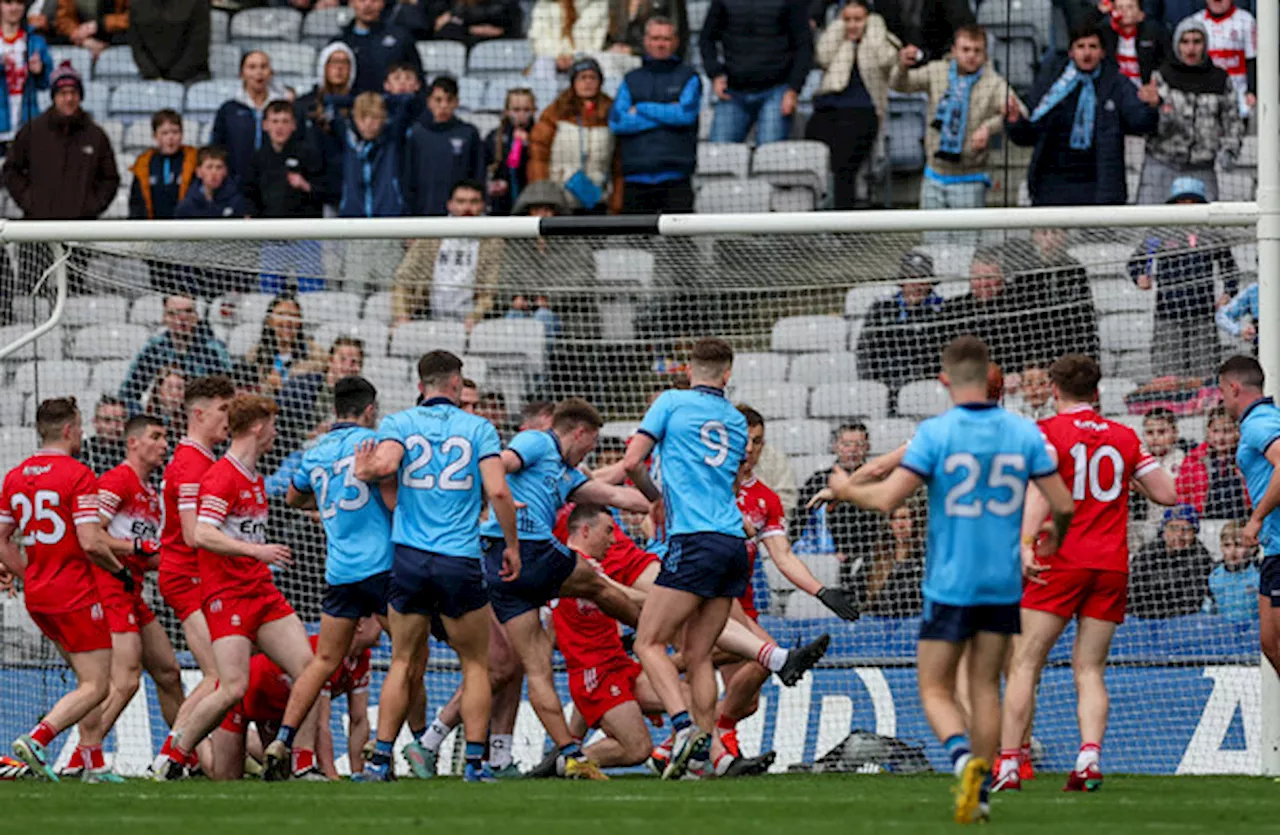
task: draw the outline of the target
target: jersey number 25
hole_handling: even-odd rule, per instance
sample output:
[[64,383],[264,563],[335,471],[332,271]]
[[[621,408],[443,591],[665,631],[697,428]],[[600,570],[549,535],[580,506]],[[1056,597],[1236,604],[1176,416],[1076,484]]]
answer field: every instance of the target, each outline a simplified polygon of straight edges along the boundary
[[1008,516],[1021,510],[1026,486],[1026,467],[1025,458],[1022,454],[1002,453],[992,456],[991,468],[986,475],[987,486],[994,490],[1005,488],[1009,490],[1009,498],[1002,500],[990,498],[985,500],[971,496],[983,474],[981,464],[974,454],[965,452],[949,455],[944,462],[944,471],[949,475],[958,471],[964,471],[962,479],[947,492],[944,504],[946,516],[965,518],[977,518],[982,515],[984,507],[989,513],[999,516]]

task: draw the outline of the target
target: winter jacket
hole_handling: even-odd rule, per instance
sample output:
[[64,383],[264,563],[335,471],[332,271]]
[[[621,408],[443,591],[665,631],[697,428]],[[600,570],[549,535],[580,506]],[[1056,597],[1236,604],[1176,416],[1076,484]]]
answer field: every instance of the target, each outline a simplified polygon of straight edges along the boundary
[[429,113],[409,129],[405,153],[406,165],[403,183],[404,202],[410,214],[424,216],[443,216],[447,214],[447,203],[454,185],[462,179],[473,179],[483,183],[485,174],[484,152],[478,132],[474,126],[455,117],[445,123],[433,123]]
[[[437,260],[441,247],[442,239],[418,239],[413,242],[396,272],[392,292],[392,320],[397,323],[413,319],[432,318],[431,295]],[[479,240],[477,257],[473,277],[473,301],[472,312],[468,319],[478,321],[486,317],[494,309],[505,243],[502,239],[486,238]]]
[[926,60],[933,60],[945,55],[950,49],[954,33],[960,26],[976,22],[968,0],[919,0],[914,5],[915,13],[910,15],[903,0],[893,0],[886,2],[881,1],[874,4],[878,12],[883,16],[889,31],[904,44],[912,44],[923,50]]
[[944,303],[942,315],[944,334],[942,345],[951,338],[963,334],[973,334],[983,339],[990,349],[991,359],[1005,369],[1020,369],[1041,349],[1026,337],[1036,316],[1036,308],[1026,306],[1024,296],[1006,281],[1004,288],[993,298],[982,300],[969,293]]
[[609,128],[617,136],[622,172],[626,180],[650,184],[691,178],[696,165],[698,121],[702,100],[702,84],[695,70],[674,56],[662,62],[646,56],[641,67],[631,71],[624,77],[609,113]]
[[106,135],[83,109],[68,118],[51,109],[23,126],[9,146],[3,169],[4,186],[23,211],[25,220],[64,220],[97,218],[109,207],[120,185],[120,178],[113,150]]
[[[1026,362],[1048,363],[1068,353],[1079,353],[1094,357],[1099,356],[1100,346],[1098,318],[1085,268],[1074,258],[1064,253],[1046,255],[1038,252],[1029,252],[1008,258],[1010,272],[1017,271],[1011,283],[1010,291],[1018,308],[1028,311],[1028,327],[1024,329]],[[1017,251],[1006,249],[1009,256]]]
[[[1161,21],[1148,16],[1134,28],[1135,47],[1138,70],[1143,83],[1149,82],[1153,72],[1167,60],[1173,57],[1169,39],[1169,33]],[[1096,26],[1101,36],[1103,47],[1110,62],[1118,64],[1118,47],[1121,34],[1115,18],[1096,11]]]
[[545,108],[531,132],[531,153],[528,168],[529,183],[548,180],[562,186],[580,169],[584,169],[582,153],[585,149],[585,173],[605,194],[605,201],[612,213],[621,211],[623,181],[620,159],[615,139],[608,126],[608,116],[613,100],[602,92],[593,102],[580,103],[570,88]]
[[507,183],[508,189],[504,195],[489,197],[488,213],[493,216],[509,216],[516,202],[527,184],[527,168],[530,152],[530,145],[527,138],[519,152],[515,167],[511,168],[508,164],[514,141],[514,126],[508,125],[493,129],[484,139],[483,147],[487,182],[501,181]]
[[1207,441],[1196,447],[1186,455],[1175,481],[1178,503],[1190,504],[1202,517],[1213,518],[1243,519],[1247,517],[1251,507],[1243,474],[1239,469],[1233,456],[1224,457],[1210,456]]
[[[308,143],[295,134],[277,152],[268,138],[251,158],[243,187],[243,191],[249,215],[255,218],[320,218],[326,194],[323,163],[318,152]],[[289,183],[287,174],[297,172],[308,180],[311,192],[293,188]]]
[[357,65],[354,53],[343,41],[334,41],[322,49],[317,57],[316,84],[311,91],[297,98],[294,105],[295,115],[299,129],[320,153],[324,162],[331,200],[336,200],[341,196],[343,155],[345,144],[341,131],[333,129],[334,120],[349,113],[353,100],[350,81],[345,90],[326,91],[324,79],[325,66],[332,55],[340,51],[346,54],[352,66],[350,78],[354,79]]
[[[131,169],[134,180],[131,188],[129,218],[134,219],[162,219],[175,217],[177,207],[185,196],[195,177],[197,150],[189,146],[182,146],[178,153],[166,158],[150,148],[139,155]],[[176,178],[170,185],[164,182],[165,162],[169,162],[170,174],[176,174]]]
[[785,84],[798,93],[802,89],[813,62],[813,40],[805,4],[793,0],[713,0],[699,38],[699,46],[707,75],[713,79],[727,74],[729,90],[741,92],[754,92],[766,90]]
[[273,85],[268,90],[262,109],[258,109],[242,87],[233,98],[225,102],[216,113],[208,144],[225,147],[227,151],[227,165],[230,175],[244,181],[249,164],[256,150],[269,142],[263,128],[265,108],[272,100],[288,100],[288,93],[283,87]]
[[900,290],[873,303],[866,314],[856,347],[858,376],[865,379],[876,380],[895,390],[908,382],[936,376],[939,370],[940,352],[947,333],[944,329],[943,300],[933,292],[919,305],[907,305]]
[[209,58],[211,35],[211,5],[209,0],[133,0],[130,7],[130,24],[127,35],[134,59],[144,79],[161,78],[185,83],[210,78]]
[[225,345],[215,337],[210,326],[201,320],[196,325],[190,345],[186,351],[179,351],[170,333],[166,331],[151,338],[134,359],[119,390],[119,396],[133,413],[141,409],[141,399],[160,371],[171,366],[180,368],[188,380],[207,375],[229,373],[232,363]]
[[[520,38],[522,34],[523,12],[517,0],[480,0],[474,3],[454,2],[441,4],[437,15],[447,11],[455,19],[438,30],[434,30],[434,17],[431,21],[433,32],[431,37],[435,39],[459,41],[471,45],[496,37],[501,38]],[[497,36],[479,37],[469,32],[470,26],[491,25],[499,28],[504,33]]]
[[[1220,160],[1227,166],[1233,166],[1240,150],[1243,127],[1234,89],[1226,72],[1212,64],[1207,54],[1198,66],[1189,66],[1174,55],[1153,74],[1161,100],[1157,132],[1146,140],[1146,153],[1165,164],[1173,166],[1206,166]],[[1207,44],[1208,39],[1203,22],[1190,17],[1178,26],[1175,35],[1178,39],[1188,30],[1200,31]]]
[[564,29],[560,0],[538,0],[532,11],[528,35],[535,55],[541,57],[551,57],[603,50],[608,33],[609,11],[608,0],[576,0],[575,7],[577,17],[567,34]]
[[339,211],[340,217],[399,217],[407,213],[401,181],[404,169],[404,158],[411,102],[415,95],[387,96],[388,119],[381,134],[371,142],[361,139],[354,124],[338,115],[332,127],[343,132],[344,144]]
[[1127,265],[1129,276],[1136,282],[1140,276],[1154,277],[1157,294],[1155,316],[1157,321],[1164,319],[1212,319],[1215,311],[1215,266],[1223,284],[1223,292],[1234,297],[1238,287],[1238,271],[1229,243],[1213,230],[1201,230],[1193,228],[1159,229],[1148,229],[1143,241],[1136,248]]
[[1035,82],[1020,118],[1006,125],[1007,136],[1016,144],[1035,147],[1028,173],[1028,188],[1034,205],[1060,205],[1080,202],[1079,198],[1092,205],[1123,205],[1127,200],[1124,153],[1124,135],[1151,135],[1158,126],[1158,112],[1138,99],[1135,87],[1108,62],[1101,63],[1101,73],[1095,84],[1097,99],[1094,135],[1090,153],[1077,153],[1081,159],[1093,159],[1093,172],[1056,170],[1059,154],[1065,154],[1079,92],[1079,87],[1059,103],[1037,123],[1031,123],[1029,116],[1065,69],[1070,58],[1063,57],[1047,65]]
[[[122,44],[124,36],[130,25],[129,0],[57,0],[56,13],[52,24],[53,30],[63,37],[69,40],[79,24],[95,21],[98,25],[98,31],[94,37],[105,42]],[[83,14],[81,8],[92,8],[94,13],[90,15]]]
[[403,27],[376,22],[367,28],[353,19],[338,38],[350,47],[356,55],[355,78],[352,90],[353,95],[370,90],[381,91],[388,67],[397,63],[409,63],[421,77],[422,70],[413,35]]
[[889,72],[898,62],[898,50],[903,46],[888,30],[882,17],[872,12],[868,18],[862,39],[856,43],[846,38],[844,22],[837,18],[822,30],[815,47],[815,66],[825,70],[815,97],[842,93],[849,85],[852,73],[856,67],[863,86],[872,100],[882,133],[886,124]]
[[192,219],[241,218],[246,216],[248,210],[238,182],[229,177],[217,191],[210,198],[197,177],[178,206],[176,214],[177,218]]
[[34,77],[28,74],[21,94],[22,104],[18,125],[11,124],[12,119],[9,98],[8,84],[0,84],[0,134],[15,133],[20,128],[40,115],[40,107],[37,97],[37,91],[48,89],[50,76],[53,68],[53,60],[46,41],[41,35],[37,34],[27,25],[23,23],[26,41],[26,54],[24,64],[29,63],[30,57],[39,56],[44,70]]
[[654,17],[664,17],[674,23],[679,41],[677,53],[683,62],[688,59],[692,41],[692,34],[689,29],[686,0],[652,0],[641,5],[636,16],[631,18],[631,0],[608,0],[608,29],[605,48],[609,49],[616,44],[624,44],[630,47],[634,56],[644,58],[645,52],[643,44],[644,30],[648,20]]
[[1168,618],[1194,614],[1200,611],[1209,593],[1208,579],[1212,566],[1212,557],[1198,540],[1186,551],[1170,552],[1162,538],[1158,537],[1144,545],[1132,559],[1130,568],[1128,614],[1140,618]]

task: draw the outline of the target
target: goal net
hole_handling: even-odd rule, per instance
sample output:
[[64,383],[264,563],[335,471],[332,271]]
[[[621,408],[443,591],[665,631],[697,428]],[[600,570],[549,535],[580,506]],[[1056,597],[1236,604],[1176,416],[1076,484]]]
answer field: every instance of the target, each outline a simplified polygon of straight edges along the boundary
[[[282,505],[292,455],[325,428],[328,355],[336,338],[353,337],[363,346],[363,374],[376,385],[384,413],[414,405],[416,360],[429,349],[453,350],[480,388],[479,410],[510,437],[529,404],[582,395],[608,418],[593,463],[618,455],[654,393],[679,384],[691,341],[706,334],[727,337],[737,350],[730,398],[758,409],[769,422],[761,477],[783,497],[795,550],[820,581],[856,591],[865,615],[856,624],[841,623],[762,560],[753,579],[764,625],[784,647],[829,632],[832,646],[819,668],[791,689],[771,681],[741,735],[745,751],[777,750],[776,771],[815,760],[856,728],[923,744],[935,767],[944,763],[917,700],[913,663],[926,518],[919,500],[889,519],[847,510],[807,514],[803,502],[836,462],[847,467],[906,442],[919,420],[947,408],[947,394],[936,380],[939,348],[949,337],[969,331],[985,337],[1005,375],[1004,405],[1035,418],[1051,414],[1046,365],[1064,352],[1086,351],[1102,361],[1101,411],[1139,431],[1178,478],[1181,499],[1196,509],[1164,525],[1158,508],[1133,503],[1131,616],[1117,632],[1108,679],[1113,699],[1107,758],[1111,770],[1154,773],[1255,773],[1259,770],[1260,722],[1255,556],[1232,548],[1230,522],[1247,516],[1246,500],[1233,462],[1237,428],[1216,409],[1213,369],[1228,354],[1254,351],[1255,230],[1247,226],[860,233],[312,241],[205,240],[179,243],[11,244],[2,346],[46,320],[57,299],[55,284],[40,277],[65,268],[69,292],[59,325],[0,364],[7,396],[0,398],[0,464],[7,471],[36,447],[33,414],[40,399],[71,394],[79,401],[96,466],[109,466],[122,413],[144,408],[167,417],[173,439],[182,435],[181,393],[192,358],[136,362],[149,341],[171,330],[187,331],[224,363],[239,387],[278,395],[283,409],[281,442],[263,466],[273,503],[269,537],[293,547],[296,563],[276,579],[307,624],[316,625],[323,586],[324,533],[313,517]],[[24,733],[72,683],[69,672],[26,615],[19,597],[0,600],[0,739]],[[1042,768],[1067,769],[1078,746],[1067,631],[1040,685],[1034,734]],[[149,682],[113,734],[118,770],[140,773],[166,732]],[[434,642],[427,682],[431,713],[446,701],[459,680],[452,651]],[[545,734],[526,703],[517,719],[517,761],[526,768],[541,758]],[[187,323],[165,316],[165,293],[195,294],[200,318]],[[182,633],[151,587],[153,605],[180,650]],[[388,651],[385,640],[375,654],[374,707]],[[345,753],[341,709],[334,709],[337,752]],[[643,543],[639,519],[624,516],[629,532]]]

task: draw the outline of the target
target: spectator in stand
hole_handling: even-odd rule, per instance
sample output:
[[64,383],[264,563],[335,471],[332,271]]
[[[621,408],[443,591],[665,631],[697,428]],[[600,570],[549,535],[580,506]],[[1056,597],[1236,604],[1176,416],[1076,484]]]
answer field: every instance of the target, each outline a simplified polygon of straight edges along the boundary
[[712,0],[699,40],[703,64],[712,82],[717,101],[710,136],[711,142],[743,142],[755,124],[757,145],[789,139],[791,132],[791,121],[813,60],[813,41],[805,4],[794,0]]
[[298,134],[292,104],[286,100],[276,100],[267,105],[262,127],[267,140],[252,154],[244,181],[243,192],[250,216],[257,218],[321,218],[325,194],[324,167],[319,152]]
[[1200,612],[1209,593],[1208,579],[1212,566],[1212,557],[1197,538],[1200,516],[1194,508],[1186,504],[1179,504],[1165,510],[1159,536],[1146,544],[1133,556],[1130,570],[1128,614],[1140,618],[1167,618],[1189,615]]
[[839,211],[856,207],[857,177],[866,160],[874,155],[876,140],[885,132],[888,92],[888,74],[897,58],[896,48],[889,40],[888,31],[881,16],[870,12],[869,0],[850,0],[841,10],[839,17],[826,26],[816,43],[814,64],[824,70],[813,104],[813,113],[806,126],[806,138],[823,142],[830,149],[830,164],[834,182],[834,208]]
[[1242,534],[1242,523],[1232,520],[1225,524],[1220,533],[1222,562],[1213,568],[1208,579],[1210,598],[1206,604],[1206,611],[1219,615],[1228,622],[1239,624],[1252,624],[1258,622],[1258,594],[1260,586],[1260,574],[1257,562],[1257,548],[1245,545]]
[[942,345],[944,300],[933,291],[936,283],[933,260],[927,253],[913,250],[902,256],[898,270],[899,288],[896,293],[876,301],[866,313],[856,347],[858,373],[861,378],[883,382],[894,396],[900,387],[914,380],[934,377],[940,372],[939,361]]
[[1060,228],[1038,228],[1031,231],[1031,247],[1024,252],[1017,240],[1007,242],[1004,247],[1007,270],[1014,275],[1012,290],[1020,310],[1035,311],[1033,329],[1034,359],[1043,360],[1071,353],[1079,353],[1097,357],[1100,350],[1097,315],[1085,268],[1065,250],[1069,239],[1067,230]]
[[608,116],[610,130],[616,135],[624,182],[622,212],[629,214],[688,213],[694,209],[694,192],[691,179],[697,163],[697,127],[702,98],[702,86],[698,74],[676,55],[678,43],[676,24],[664,17],[650,17],[645,27],[645,54],[642,66],[627,73],[620,85]]
[[1164,200],[1174,180],[1187,176],[1199,179],[1205,185],[1205,198],[1211,202],[1220,199],[1214,161],[1225,171],[1233,169],[1240,151],[1243,126],[1231,81],[1226,71],[1212,64],[1207,51],[1207,31],[1202,20],[1192,17],[1181,22],[1175,32],[1173,49],[1168,61],[1161,65],[1153,77],[1160,102],[1158,131],[1147,138],[1138,196],[1138,203],[1153,204]]
[[1029,114],[1010,96],[1006,132],[1015,144],[1035,147],[1028,173],[1028,186],[1033,205],[1123,205],[1127,200],[1124,152],[1124,135],[1146,135],[1156,131],[1158,95],[1150,83],[1140,93],[1122,78],[1113,64],[1106,62],[1099,33],[1091,27],[1073,31],[1069,56],[1048,64],[1034,85],[1028,100]]
[[130,0],[127,40],[142,77],[146,79],[163,79],[187,83],[210,78],[209,57],[212,25],[210,0]]
[[528,35],[535,57],[534,63],[528,72],[532,75],[548,78],[569,73],[577,55],[599,51],[604,48],[609,26],[609,0],[537,0],[532,12]]
[[1042,360],[1031,360],[1024,365],[1017,377],[1020,406],[1016,411],[1029,419],[1037,421],[1057,414],[1052,402],[1052,385],[1048,371],[1049,363]]
[[984,208],[991,179],[987,172],[988,154],[992,139],[1002,132],[1007,101],[1009,85],[988,62],[986,53],[987,33],[978,24],[968,24],[957,31],[949,60],[936,60],[917,67],[922,50],[910,45],[902,49],[889,77],[890,88],[901,93],[927,93],[929,100],[929,127],[926,137],[927,162],[921,188],[920,209]]
[[428,112],[410,129],[407,144],[407,171],[404,186],[406,205],[411,215],[442,216],[448,214],[448,204],[454,185],[461,180],[473,180],[483,183],[485,171],[485,154],[479,134],[473,125],[455,117],[459,96],[457,80],[442,74],[434,79],[428,92],[427,105]]
[[623,190],[622,170],[617,145],[607,123],[613,100],[602,92],[602,71],[595,59],[583,58],[572,65],[570,87],[564,91],[544,110],[530,135],[531,149],[528,170],[529,182],[550,181],[564,188],[571,198],[576,210],[591,213],[617,212],[622,208]]
[[866,579],[866,596],[861,608],[863,614],[878,617],[906,618],[919,616],[923,608],[921,588],[924,573],[925,537],[927,510],[923,502],[916,500],[900,506],[889,515],[889,537],[878,549]]
[[185,388],[185,379],[180,368],[170,366],[160,371],[147,394],[143,411],[164,421],[171,448],[185,435],[186,419],[184,404]]
[[433,22],[433,39],[459,41],[470,47],[482,41],[498,38],[522,38],[523,14],[519,3],[514,0],[453,0],[444,4]]
[[421,63],[416,49],[414,36],[406,29],[393,23],[383,23],[384,0],[351,0],[350,5],[354,17],[338,38],[352,49],[355,56],[355,78],[352,93],[381,90],[389,67],[399,63],[406,63],[413,67],[418,75],[422,74]]
[[22,0],[0,0],[0,53],[4,74],[4,100],[0,104],[0,157],[9,142],[13,140],[20,128],[40,115],[37,93],[49,87],[53,63],[46,39],[35,33],[24,19],[25,7]]
[[922,61],[931,61],[944,57],[951,47],[954,34],[963,26],[976,23],[970,4],[967,0],[918,0],[911,2],[878,0],[877,9],[883,16],[890,32],[903,44],[913,44],[923,51]]
[[1102,37],[1103,49],[1116,64],[1121,75],[1129,80],[1138,88],[1149,82],[1153,72],[1170,58],[1169,33],[1159,19],[1145,15],[1140,0],[1110,0],[1110,13],[1098,9],[1095,23]]
[[337,200],[342,194],[345,139],[342,131],[334,126],[337,119],[349,116],[353,99],[351,91],[355,74],[355,55],[351,48],[341,41],[334,41],[321,50],[317,59],[317,83],[311,91],[299,97],[294,103],[296,120],[307,138],[320,152],[325,167],[331,201],[326,207],[328,214],[337,214]]
[[[1175,479],[1175,484],[1186,454],[1180,439],[1175,415],[1167,407],[1155,406],[1144,416],[1142,438],[1147,450]],[[1144,521],[1152,526],[1158,526],[1162,520],[1164,508],[1148,500],[1138,492],[1133,492],[1130,497],[1130,520]]]
[[300,307],[296,295],[290,292],[282,292],[273,299],[264,318],[258,341],[248,353],[245,359],[257,368],[260,392],[274,398],[294,374],[308,374],[316,371],[320,366],[321,351],[306,335]]
[[181,115],[172,109],[163,109],[156,112],[151,119],[154,147],[141,153],[132,167],[133,181],[130,194],[129,215],[130,219],[171,219],[176,217],[177,208],[186,195],[195,177],[198,151],[193,147],[183,144],[183,127]]
[[1207,518],[1236,519],[1248,519],[1250,508],[1243,477],[1236,463],[1236,452],[1239,441],[1239,427],[1221,406],[1217,406],[1208,413],[1206,441],[1186,454],[1176,480],[1178,501],[1190,505]]
[[345,143],[343,159],[342,194],[339,206],[339,217],[398,217],[406,214],[406,205],[401,189],[405,139],[410,113],[410,95],[386,97],[382,93],[370,91],[357,95],[351,110],[350,124],[339,114],[332,127],[341,132]]
[[234,97],[223,104],[216,113],[210,136],[210,144],[225,147],[228,152],[228,163],[232,176],[243,184],[246,180],[251,160],[256,152],[264,146],[266,113],[269,104],[276,101],[293,99],[288,90],[275,84],[270,59],[267,53],[260,50],[245,52],[240,61],[241,88]]
[[95,435],[83,441],[79,458],[99,476],[123,461],[125,457],[124,425],[128,417],[124,401],[109,395],[103,395],[96,403],[92,421]]
[[298,449],[307,439],[308,434],[316,427],[326,432],[334,414],[334,386],[341,378],[362,374],[364,358],[364,343],[359,339],[346,335],[336,337],[329,350],[326,370],[292,374],[284,385],[277,400],[280,407],[279,424],[283,450]]
[[1241,291],[1226,305],[1218,309],[1214,319],[1221,330],[1241,340],[1248,345],[1256,346],[1258,337],[1257,324],[1259,320],[1258,283],[1254,282]]
[[143,396],[163,368],[178,367],[187,379],[218,374],[226,374],[231,370],[232,362],[224,344],[216,338],[207,322],[199,318],[194,297],[183,295],[170,295],[164,299],[163,318],[164,330],[146,343],[132,363],[119,390],[119,396],[132,414],[141,411]]
[[[397,324],[414,319],[461,320],[469,330],[478,321],[487,317],[494,308],[503,254],[504,240],[496,238],[445,238],[414,240],[395,275],[392,293],[392,320]],[[484,187],[479,181],[463,180],[454,185],[448,204],[449,217],[478,217],[484,212]]]
[[[1151,228],[1128,262],[1128,273],[1142,291],[1156,289],[1155,324],[1152,348],[1152,366],[1157,376],[1204,377],[1212,375],[1218,362],[1215,310],[1227,304],[1236,292],[1238,283],[1236,264],[1227,240],[1210,230]],[[1186,176],[1175,180],[1168,203],[1191,204],[1206,202],[1203,182]],[[1217,297],[1215,289],[1215,266],[1223,286],[1223,294]]]
[[[245,217],[248,211],[238,184],[229,174],[226,150],[219,146],[206,146],[197,152],[194,188],[190,188],[176,209],[176,218],[220,218]],[[205,293],[201,295],[220,295],[220,293]]]
[[[984,246],[975,252],[970,269],[970,292],[943,305],[943,342],[958,334],[978,335],[989,346],[991,360],[1005,369],[1021,369],[1029,357],[1038,357],[1043,353],[1038,342],[1038,334],[1030,333],[1029,325],[1034,311],[1023,306],[1020,294],[1013,292],[1006,281],[1002,250]],[[1006,384],[1014,387],[1013,375],[1006,372]]]
[[608,52],[642,58],[648,51],[645,42],[647,26],[651,19],[662,18],[673,23],[675,30],[676,46],[675,51],[681,61],[687,61],[692,35],[690,31],[685,0],[608,0],[608,29],[605,46]]
[[54,31],[51,22],[53,17],[56,13],[57,0],[30,0],[26,9],[26,19],[32,31],[42,35],[49,44],[69,43]]
[[530,132],[537,110],[535,95],[531,89],[522,87],[507,90],[501,122],[484,140],[485,163],[488,198],[488,213],[492,216],[509,216],[527,184],[527,169],[530,147]]
[[[549,238],[540,236],[535,238],[511,239],[504,246],[500,283],[505,298],[527,292],[528,288],[571,287],[589,288],[594,284],[591,246],[578,236]],[[571,211],[568,197],[560,186],[547,181],[530,184],[520,195],[512,211],[512,216],[551,217],[569,215]]]
[[1204,7],[1193,16],[1205,25],[1208,37],[1208,52],[1214,64],[1227,72],[1235,89],[1241,116],[1246,117],[1256,105],[1256,67],[1257,33],[1256,21],[1251,13],[1238,7],[1234,0],[1205,0]]
[[127,43],[127,31],[129,27],[129,0],[58,0],[54,24],[55,30],[74,45],[82,47],[90,51],[95,59],[110,45],[119,45]]

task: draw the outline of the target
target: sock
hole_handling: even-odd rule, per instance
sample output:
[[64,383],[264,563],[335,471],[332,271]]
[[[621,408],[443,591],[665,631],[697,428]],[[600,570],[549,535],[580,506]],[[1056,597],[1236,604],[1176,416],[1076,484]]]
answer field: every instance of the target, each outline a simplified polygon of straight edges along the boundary
[[315,767],[315,758],[314,751],[305,749],[300,749],[291,753],[291,764],[293,773],[301,773]]
[[717,776],[724,776],[730,765],[734,762],[735,757],[729,753],[724,753],[714,762],[714,771]]
[[736,732],[736,726],[739,720],[722,713],[715,723],[721,742],[729,753],[735,757],[740,756],[740,752]]
[[199,764],[199,758],[198,754],[194,749],[189,752],[181,752],[180,749],[175,748],[175,753],[180,753],[182,758],[181,763],[190,769],[198,768]]
[[476,769],[481,769],[485,751],[485,743],[467,741],[465,748],[465,757],[467,766]]
[[984,776],[980,789],[979,796],[979,804],[985,804],[989,803],[989,799],[990,791],[993,781],[991,773],[988,771]]
[[454,726],[447,725],[441,721],[438,714],[423,735],[420,741],[427,750],[438,753],[444,740],[453,729]]
[[427,733],[428,725],[416,730],[410,725],[409,729],[412,737],[415,742],[422,743],[424,734]]
[[174,741],[173,732],[171,731],[166,737],[162,745],[159,755],[170,759],[174,759]]
[[1075,770],[1081,771],[1092,765],[1098,765],[1100,761],[1100,744],[1088,742],[1082,745],[1077,757]]
[[387,742],[380,739],[376,742],[375,750],[372,759],[372,763],[376,766],[386,767],[390,765],[393,755],[393,742]]
[[958,778],[960,773],[962,760],[970,755],[971,751],[968,739],[965,734],[955,734],[944,741],[943,745],[952,763],[954,772]]
[[297,729],[293,726],[281,725],[276,739],[284,744],[288,748],[292,748]]
[[785,665],[789,655],[789,651],[781,648],[775,644],[768,643],[758,652],[756,661],[774,673],[781,671]]
[[490,752],[489,762],[494,769],[501,769],[513,763],[513,734],[495,734],[490,736],[489,742]]
[[58,734],[57,730],[47,722],[41,721],[29,734],[32,740],[36,742],[43,747],[47,747]]
[[655,747],[651,755],[654,758],[664,761],[669,760],[674,744],[674,735],[667,737],[662,743]]
[[573,757],[578,758],[583,756],[581,746],[576,740],[559,748],[559,754],[567,758]]
[[77,746],[76,753],[81,756],[83,767],[89,770],[101,770],[105,768],[105,761],[103,751],[101,745],[91,746],[82,746]]
[[999,776],[1003,777],[1008,774],[1018,772],[1020,763],[1020,758],[1021,754],[1019,749],[1002,749],[1000,755]]
[[681,711],[671,717],[672,724],[677,732],[687,729],[692,725],[692,721],[687,711]]
[[71,770],[84,768],[85,763],[81,753],[81,748],[77,746],[66,766],[66,770]]
[[1031,762],[1031,747],[1030,742],[1021,746],[1019,750],[1020,760],[1027,762]]

